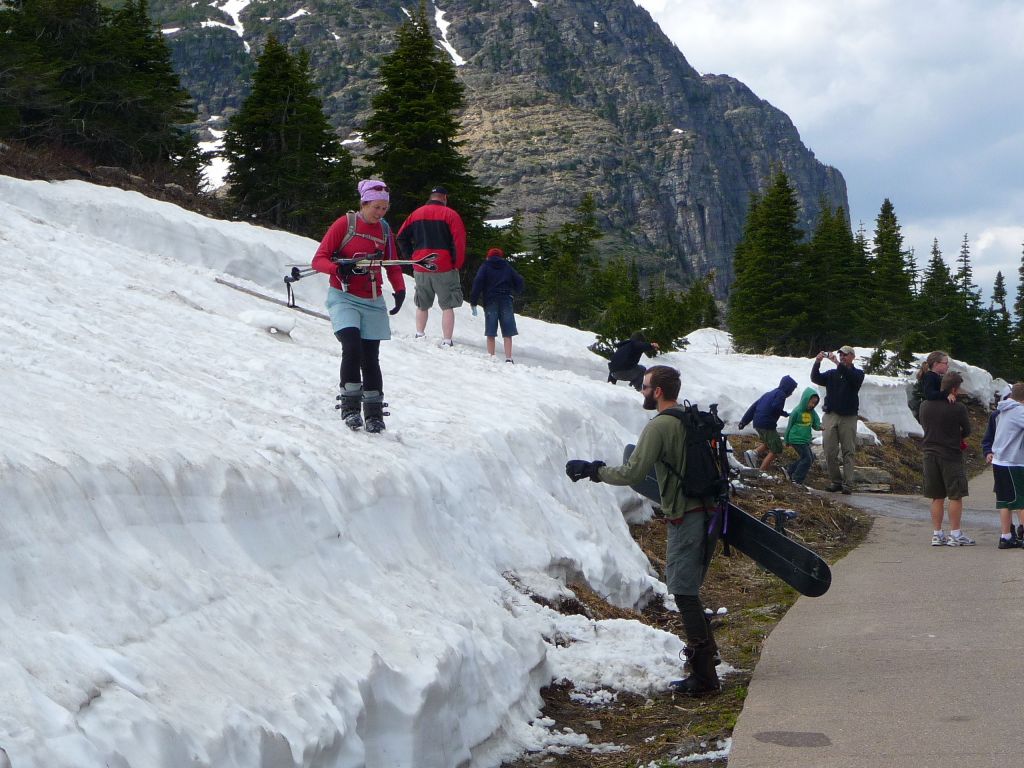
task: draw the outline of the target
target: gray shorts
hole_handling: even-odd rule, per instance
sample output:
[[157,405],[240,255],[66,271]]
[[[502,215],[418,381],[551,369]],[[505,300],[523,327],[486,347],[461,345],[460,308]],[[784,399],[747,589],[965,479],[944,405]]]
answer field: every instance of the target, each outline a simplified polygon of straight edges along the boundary
[[389,340],[391,336],[389,318],[384,299],[380,297],[373,299],[358,297],[330,286],[328,292],[326,304],[332,323],[332,328],[335,333],[345,328],[354,327],[360,329],[360,337],[365,340]]
[[923,458],[923,471],[922,496],[931,499],[944,499],[958,500],[968,496],[968,484],[964,460],[962,456],[957,459],[944,458],[932,453],[924,453]]
[[686,513],[678,525],[668,521],[666,564],[666,584],[669,594],[688,595],[697,596],[707,570],[705,554],[707,527],[712,516],[699,508]]
[[415,277],[415,288],[414,299],[417,309],[428,310],[433,306],[435,295],[441,310],[453,309],[462,305],[463,301],[463,295],[458,270],[452,270],[445,272],[436,273],[426,272],[416,272]]

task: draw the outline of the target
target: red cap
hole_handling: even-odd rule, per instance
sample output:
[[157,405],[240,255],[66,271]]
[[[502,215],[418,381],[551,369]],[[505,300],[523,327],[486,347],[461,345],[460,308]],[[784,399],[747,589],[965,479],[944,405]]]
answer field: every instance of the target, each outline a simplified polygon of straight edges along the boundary
[[499,248],[492,248],[487,251],[486,257],[489,258],[496,257],[500,258],[504,258],[504,252]]

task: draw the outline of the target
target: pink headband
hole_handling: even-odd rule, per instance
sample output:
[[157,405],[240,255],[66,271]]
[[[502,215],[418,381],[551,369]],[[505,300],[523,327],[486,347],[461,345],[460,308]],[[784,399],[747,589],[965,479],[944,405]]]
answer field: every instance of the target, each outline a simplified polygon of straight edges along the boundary
[[361,202],[367,202],[377,200],[389,201],[389,193],[388,188],[383,181],[372,179],[367,179],[359,182],[358,187]]

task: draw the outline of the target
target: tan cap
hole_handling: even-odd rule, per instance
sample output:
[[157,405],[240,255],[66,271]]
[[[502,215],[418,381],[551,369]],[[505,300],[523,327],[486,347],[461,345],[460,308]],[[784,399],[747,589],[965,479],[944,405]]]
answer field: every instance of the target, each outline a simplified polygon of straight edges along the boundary
[[838,351],[845,355],[850,355],[855,354],[854,348],[848,345],[843,345],[845,346],[840,347]]

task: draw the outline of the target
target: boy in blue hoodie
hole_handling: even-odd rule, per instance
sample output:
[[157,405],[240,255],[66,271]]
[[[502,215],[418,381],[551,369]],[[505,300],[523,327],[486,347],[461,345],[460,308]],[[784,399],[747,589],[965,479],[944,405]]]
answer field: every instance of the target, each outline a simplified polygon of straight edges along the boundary
[[821,421],[815,409],[819,402],[820,398],[816,390],[808,386],[804,391],[797,407],[791,412],[784,438],[785,444],[792,446],[798,454],[798,458],[783,470],[789,479],[796,484],[803,484],[813,462],[813,455],[810,445],[813,439],[813,430],[821,431]]
[[998,420],[995,424],[995,433],[992,445],[992,458],[995,492],[1001,525],[1001,535],[998,545],[999,549],[1019,548],[1021,543],[1012,526],[1012,511],[1016,509],[1019,519],[1024,523],[1024,383],[1017,383],[1012,386],[1008,397],[1000,402],[997,407]]
[[783,450],[782,441],[776,428],[780,417],[789,415],[784,408],[786,399],[794,392],[797,385],[795,380],[787,375],[780,380],[778,387],[765,393],[750,406],[737,425],[742,429],[752,421],[761,442],[752,450],[746,452],[745,456],[752,467],[767,471],[777,455],[781,454]]

